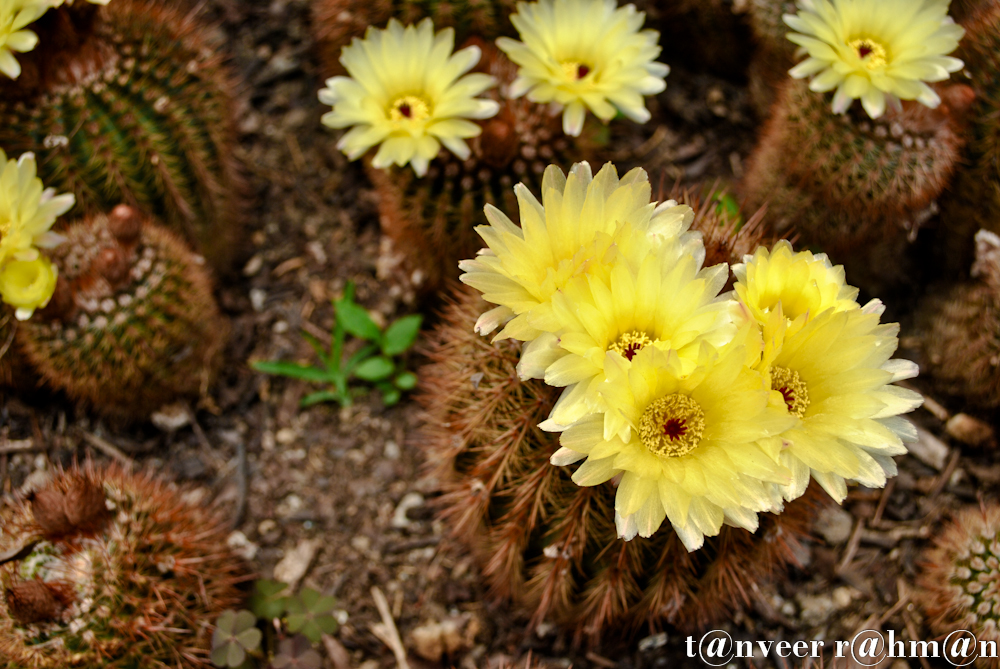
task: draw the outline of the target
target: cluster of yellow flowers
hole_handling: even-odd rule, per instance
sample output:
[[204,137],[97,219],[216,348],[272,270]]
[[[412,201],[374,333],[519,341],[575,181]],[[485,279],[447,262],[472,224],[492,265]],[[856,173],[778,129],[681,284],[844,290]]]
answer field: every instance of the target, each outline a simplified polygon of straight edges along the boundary
[[795,31],[787,36],[809,56],[790,71],[793,78],[813,77],[809,87],[818,93],[834,90],[833,109],[835,113],[844,113],[856,99],[860,99],[865,110],[872,119],[882,116],[888,103],[898,108],[901,100],[916,100],[929,107],[936,108],[942,100],[928,84],[947,80],[952,73],[962,69],[963,61],[946,55],[955,50],[965,31],[948,16],[950,0],[798,0],[798,14],[783,16],[784,22]]
[[[468,119],[483,120],[498,113],[498,102],[476,98],[498,82],[486,74],[465,74],[479,62],[481,50],[473,45],[453,54],[454,32],[450,27],[435,34],[431,19],[405,28],[393,18],[385,29],[369,28],[363,40],[357,38],[342,51],[341,62],[350,76],[331,77],[319,94],[320,101],[333,107],[321,120],[331,128],[350,128],[337,145],[353,160],[380,144],[372,165],[376,167],[411,164],[417,176],[423,176],[442,145],[464,160],[471,154],[464,139],[480,135],[481,127]],[[510,17],[523,42],[501,37],[496,43],[519,67],[518,76],[505,94],[512,99],[525,95],[534,102],[556,104],[563,109],[563,130],[572,137],[581,134],[586,108],[606,122],[619,112],[641,123],[651,118],[642,97],[664,91],[668,66],[653,61],[660,54],[657,31],[640,31],[645,16],[631,4],[619,9],[614,0],[540,0],[534,3],[518,3],[518,13]]]
[[[72,4],[72,0],[0,0],[0,72],[15,80],[20,74],[22,69],[12,52],[24,53],[32,50],[38,45],[38,36],[26,27],[38,19],[50,9],[66,4]],[[111,0],[87,0],[94,4],[106,5]]]
[[15,308],[16,317],[20,320],[28,319],[36,308],[45,307],[55,290],[57,270],[47,258],[39,252],[39,248],[50,248],[62,242],[64,238],[50,230],[55,221],[76,203],[73,194],[55,195],[54,189],[44,189],[41,181],[36,175],[36,163],[33,153],[25,153],[17,160],[9,160],[0,149],[0,248],[0,299]]
[[803,495],[811,477],[840,502],[846,497],[848,480],[879,488],[897,471],[892,457],[907,452],[902,441],[916,439],[915,429],[901,416],[923,402],[919,394],[890,384],[917,375],[915,363],[890,359],[897,347],[897,324],[879,324],[883,306],[877,299],[861,307],[840,266],[834,267],[825,255],[794,251],[787,241],[759,250],[734,267],[735,290],[719,296],[730,275],[726,264],[703,268],[705,253],[700,234],[690,230],[693,210],[674,201],[654,204],[646,172],[636,168],[621,178],[610,163],[594,175],[584,161],[566,175],[553,165],[543,175],[541,203],[522,185],[515,186],[521,226],[493,206],[486,206],[488,225],[477,228],[488,248],[461,264],[463,282],[482,291],[486,301],[499,305],[483,314],[475,327],[483,335],[503,326],[497,337],[524,341],[518,375],[565,389],[542,429],[561,432],[560,447],[550,458],[557,467],[580,462],[572,480],[585,487],[617,480],[615,522],[622,538],[649,537],[667,518],[689,551],[697,549],[725,523],[755,531],[758,511],[780,512],[783,503]]

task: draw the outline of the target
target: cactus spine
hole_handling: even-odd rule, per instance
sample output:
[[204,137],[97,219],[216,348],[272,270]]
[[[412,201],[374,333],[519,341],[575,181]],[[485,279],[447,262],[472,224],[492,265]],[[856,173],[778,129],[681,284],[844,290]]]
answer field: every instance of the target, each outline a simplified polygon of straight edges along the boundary
[[515,372],[520,350],[511,340],[491,344],[472,329],[486,305],[474,290],[464,288],[444,314],[429,351],[430,363],[420,372],[426,413],[423,435],[427,463],[441,486],[440,513],[454,538],[466,543],[479,558],[493,598],[512,600],[531,614],[534,625],[548,618],[572,628],[577,639],[595,643],[606,630],[626,631],[647,624],[656,628],[668,623],[690,630],[728,617],[745,602],[751,587],[795,561],[796,548],[806,533],[817,497],[808,497],[788,506],[782,515],[762,514],[758,533],[726,527],[718,537],[706,539],[706,548],[689,554],[672,530],[661,530],[649,539],[618,540],[614,522],[614,488],[611,483],[593,487],[578,487],[563,468],[549,465],[549,457],[558,447],[557,437],[536,427],[549,412],[560,391],[539,381],[521,381]]
[[15,155],[32,150],[38,157],[39,175],[48,186],[74,193],[84,214],[107,210],[123,201],[161,218],[186,237],[217,267],[227,266],[239,237],[238,176],[233,154],[234,134],[228,74],[195,21],[169,5],[141,0],[116,0],[102,8],[81,1],[51,10],[34,26],[42,40],[39,48],[21,56],[23,72],[19,80],[0,83],[0,146]]
[[227,328],[214,302],[207,274],[196,258],[174,234],[144,219],[134,210],[121,204],[108,216],[99,215],[75,224],[65,231],[68,241],[52,251],[52,259],[59,269],[59,280],[51,304],[28,321],[19,324],[16,339],[20,353],[52,387],[64,390],[73,400],[110,416],[143,417],[177,395],[205,392]]
[[963,85],[953,86],[941,92],[945,102],[935,111],[916,103],[905,103],[902,113],[888,113],[879,120],[870,120],[856,105],[844,115],[833,115],[827,97],[810,91],[805,82],[789,79],[752,157],[743,186],[749,205],[755,208],[769,201],[769,216],[780,233],[794,226],[808,241],[848,246],[918,225],[921,212],[942,193],[957,166],[963,145],[959,111],[971,102],[971,91]]
[[972,268],[973,281],[959,284],[922,301],[918,319],[922,328],[925,365],[940,391],[963,397],[978,407],[1000,407],[1000,297],[1000,236],[982,229],[976,236],[976,260]]
[[47,486],[0,509],[4,532],[0,536],[0,553],[26,547],[27,556],[0,566],[0,665],[7,669],[62,669],[72,667],[132,667],[136,669],[207,669],[212,622],[225,609],[238,606],[243,597],[235,585],[246,578],[243,563],[225,546],[226,526],[215,512],[181,500],[180,492],[146,475],[127,473],[119,467],[89,468],[57,473]]
[[[935,545],[923,554],[921,574],[918,581],[920,588],[917,600],[926,615],[934,632],[943,636],[957,630],[965,630],[974,634],[977,640],[975,651],[980,650],[983,641],[1000,645],[1000,545],[1000,506],[992,503],[982,507],[967,507],[956,514],[952,521],[938,538]],[[977,667],[996,669],[1000,664],[994,653],[994,657],[981,656],[976,662]]]

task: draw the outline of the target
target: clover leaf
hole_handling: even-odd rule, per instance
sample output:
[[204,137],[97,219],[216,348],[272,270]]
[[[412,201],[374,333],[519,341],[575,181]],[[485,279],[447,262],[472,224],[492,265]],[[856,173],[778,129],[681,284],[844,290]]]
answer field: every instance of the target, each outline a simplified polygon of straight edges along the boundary
[[290,598],[287,604],[287,627],[290,632],[303,634],[314,643],[318,642],[323,634],[336,631],[338,624],[332,613],[336,600],[332,597],[322,595],[318,592],[309,588],[304,588],[297,597]]
[[279,644],[278,652],[274,658],[271,666],[275,669],[321,669],[322,659],[318,652],[312,648],[312,642],[305,636],[300,634],[291,639],[284,639]]
[[287,584],[277,581],[264,579],[260,579],[255,582],[255,590],[249,602],[249,609],[260,618],[269,619],[279,618],[285,613],[288,597],[278,597],[278,594],[287,589]]
[[243,665],[247,658],[247,653],[255,651],[259,648],[262,637],[261,631],[255,627],[257,619],[255,615],[249,611],[243,610],[238,612],[231,610],[225,610],[218,618],[212,640],[211,662],[217,667],[235,669]]

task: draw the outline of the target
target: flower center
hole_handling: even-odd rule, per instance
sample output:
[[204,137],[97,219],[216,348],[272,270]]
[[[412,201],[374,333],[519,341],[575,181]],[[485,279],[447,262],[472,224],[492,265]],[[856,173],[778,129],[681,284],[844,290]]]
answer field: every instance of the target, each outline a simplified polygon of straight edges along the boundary
[[420,121],[430,117],[430,105],[423,99],[413,95],[406,95],[398,98],[393,102],[389,112],[390,119],[393,121]]
[[631,362],[636,353],[645,346],[653,343],[653,340],[648,337],[645,332],[635,331],[630,331],[620,336],[615,342],[610,345],[608,350],[617,352]]
[[866,38],[860,38],[847,43],[864,63],[867,69],[872,70],[885,66],[887,63],[887,51],[883,45],[873,40]]
[[586,77],[591,71],[591,69],[588,65],[574,61],[567,61],[561,63],[564,75],[568,79],[578,81]]
[[780,392],[790,413],[800,418],[804,417],[805,412],[809,404],[809,398],[807,386],[801,379],[798,373],[787,368],[775,366],[771,371],[771,388]]
[[666,457],[677,457],[685,455],[694,450],[699,444],[705,429],[705,415],[698,403],[686,395],[672,394],[657,400],[648,406],[639,421],[639,435],[642,442],[651,453]]

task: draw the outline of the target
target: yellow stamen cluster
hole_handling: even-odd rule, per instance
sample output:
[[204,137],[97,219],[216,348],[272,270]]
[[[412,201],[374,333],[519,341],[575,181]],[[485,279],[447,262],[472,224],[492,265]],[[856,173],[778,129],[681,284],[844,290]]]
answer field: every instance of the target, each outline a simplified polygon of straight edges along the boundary
[[685,455],[694,450],[700,442],[705,429],[705,415],[698,403],[689,397],[675,393],[657,400],[648,406],[643,413],[639,423],[639,435],[644,446],[652,453],[666,457],[677,457]]
[[[490,224],[477,229],[488,246],[474,259],[461,262],[462,281],[483,291],[485,300],[498,305],[481,316],[476,329],[484,334],[503,326],[497,337],[524,340],[518,374],[566,389],[541,428],[561,432],[561,448],[550,458],[554,465],[581,463],[572,476],[579,486],[599,485],[616,478],[615,518],[618,532],[625,539],[650,536],[666,519],[689,550],[695,550],[725,522],[754,531],[759,511],[780,512],[783,502],[802,495],[811,476],[841,500],[847,479],[878,487],[895,471],[891,457],[905,451],[900,439],[912,437],[912,427],[897,416],[917,406],[920,397],[889,383],[915,373],[911,363],[889,359],[896,346],[895,326],[879,324],[880,302],[859,306],[841,268],[833,266],[824,255],[793,251],[788,241],[759,251],[732,268],[737,280],[732,294],[717,296],[729,279],[728,266],[702,267],[705,252],[701,237],[688,231],[694,212],[675,203],[653,204],[647,176],[639,169],[620,179],[611,164],[593,175],[587,163],[579,163],[566,175],[553,166],[544,172],[541,202],[519,184],[520,227],[491,205],[485,209]],[[812,402],[824,403],[813,417]]]

